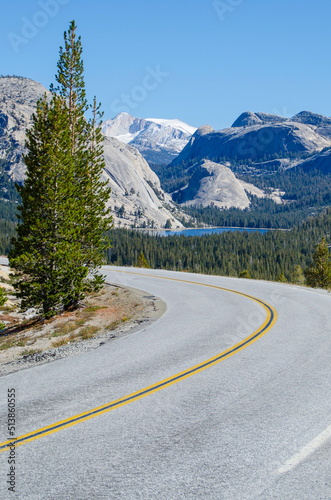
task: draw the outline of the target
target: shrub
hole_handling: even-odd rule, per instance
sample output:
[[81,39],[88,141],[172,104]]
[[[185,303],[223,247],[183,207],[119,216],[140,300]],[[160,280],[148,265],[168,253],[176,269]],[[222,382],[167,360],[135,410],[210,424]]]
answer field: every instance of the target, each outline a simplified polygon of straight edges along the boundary
[[6,303],[7,299],[7,295],[6,290],[2,287],[0,285],[0,306],[2,306]]
[[240,271],[239,278],[252,279],[250,274],[248,270],[245,270],[241,272]]
[[287,280],[283,272],[281,273],[280,273],[277,279],[278,282],[287,283]]

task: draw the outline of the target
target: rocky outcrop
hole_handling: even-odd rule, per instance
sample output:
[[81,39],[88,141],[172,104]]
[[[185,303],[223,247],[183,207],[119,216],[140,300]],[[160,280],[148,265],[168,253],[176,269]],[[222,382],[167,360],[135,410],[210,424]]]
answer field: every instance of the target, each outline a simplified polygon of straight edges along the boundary
[[237,178],[230,168],[231,164],[229,162],[223,163],[217,163],[204,159],[191,166],[186,171],[186,175],[191,176],[188,184],[183,188],[178,190],[172,194],[174,200],[178,203],[184,206],[212,206],[224,209],[234,208],[244,209],[250,206],[250,200],[247,194],[248,193],[259,198],[268,198],[279,204],[283,203],[282,197],[285,193],[277,189],[265,191],[251,184]]
[[134,226],[139,227],[144,226],[158,228],[163,228],[169,219],[173,228],[183,227],[181,223],[175,218],[177,212],[169,195],[163,192],[158,178],[136,148],[124,144],[114,138],[106,137],[104,143],[104,156],[106,164],[104,171],[104,178],[107,179],[112,189],[109,205],[112,210],[115,226],[128,227]]
[[311,125],[319,127],[322,126],[322,127],[326,126],[330,127],[331,125],[331,118],[327,117],[307,111],[303,111],[291,117],[291,121],[294,122],[302,123],[307,125]]
[[32,122],[31,117],[36,108],[36,101],[45,94],[50,95],[48,91],[39,83],[27,78],[17,77],[0,77],[0,158],[8,160],[8,174],[15,181],[22,182],[24,178],[25,168],[22,156],[25,151],[26,129],[32,126]]
[[327,137],[325,138],[331,139],[331,118],[321,115],[313,113],[307,111],[303,111],[292,117],[291,121],[313,126],[316,132],[322,136]]
[[188,185],[179,191],[176,198],[179,203],[188,206],[192,205],[205,207],[212,205],[221,208],[229,208],[234,207],[242,209],[247,208],[250,204],[250,202],[244,188],[240,182],[229,168],[223,164],[218,164],[208,160],[203,160],[190,167],[194,172]]
[[196,129],[178,120],[146,119],[136,118],[124,112],[119,114],[114,118],[105,121],[103,125],[103,133],[109,137],[114,137],[123,142],[137,148],[148,162],[160,164],[169,164],[179,153],[185,146]]
[[243,112],[232,125],[232,127],[244,127],[256,125],[261,125],[277,123],[286,121],[286,118],[275,115],[265,113],[261,113]]
[[312,156],[306,160],[300,161],[295,166],[301,168],[305,171],[308,172],[316,170],[323,174],[331,174],[331,149],[327,150]]

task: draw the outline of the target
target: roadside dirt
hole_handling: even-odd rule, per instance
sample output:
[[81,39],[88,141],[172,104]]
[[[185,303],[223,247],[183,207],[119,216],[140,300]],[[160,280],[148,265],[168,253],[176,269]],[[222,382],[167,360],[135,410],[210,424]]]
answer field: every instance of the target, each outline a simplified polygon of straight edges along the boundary
[[88,295],[79,310],[64,313],[50,320],[37,320],[32,317],[35,311],[29,311],[24,314],[19,311],[19,303],[13,294],[10,282],[9,269],[4,266],[0,266],[0,286],[5,287],[9,297],[7,303],[0,308],[0,323],[6,323],[6,329],[0,332],[0,376],[34,365],[77,354],[83,351],[96,348],[106,343],[133,332],[139,324],[157,319],[165,310],[165,304],[159,299],[139,290],[121,286],[108,284],[97,294]]

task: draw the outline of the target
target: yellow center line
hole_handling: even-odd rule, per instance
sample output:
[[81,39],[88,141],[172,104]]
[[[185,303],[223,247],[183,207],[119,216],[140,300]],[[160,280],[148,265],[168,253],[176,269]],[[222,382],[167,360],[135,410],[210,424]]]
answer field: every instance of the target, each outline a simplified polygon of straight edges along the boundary
[[161,381],[106,404],[76,415],[69,418],[28,433],[20,436],[12,440],[8,440],[0,444],[0,454],[14,445],[16,447],[46,436],[113,410],[161,390],[204,370],[226,359],[250,345],[272,328],[276,322],[277,316],[276,310],[270,305],[260,299],[244,293],[214,285],[207,284],[199,282],[135,272],[123,271],[114,271],[119,272],[185,283],[207,287],[235,294],[251,300],[257,303],[263,307],[267,313],[266,321],[254,332],[243,340],[228,349],[205,361]]

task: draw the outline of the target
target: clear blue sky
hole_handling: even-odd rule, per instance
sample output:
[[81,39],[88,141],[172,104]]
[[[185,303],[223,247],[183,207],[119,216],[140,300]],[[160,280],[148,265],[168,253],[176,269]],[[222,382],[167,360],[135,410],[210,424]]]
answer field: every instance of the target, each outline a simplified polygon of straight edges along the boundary
[[48,88],[55,75],[59,47],[63,40],[63,34],[72,19],[76,20],[84,51],[85,78],[89,100],[95,95],[102,105],[106,118],[111,118],[119,111],[126,111],[138,117],[177,118],[197,127],[208,123],[216,129],[230,126],[240,113],[247,110],[281,114],[290,116],[304,109],[331,116],[331,0],[48,0],[2,0],[0,24],[1,42],[1,74],[20,75],[39,81]]

